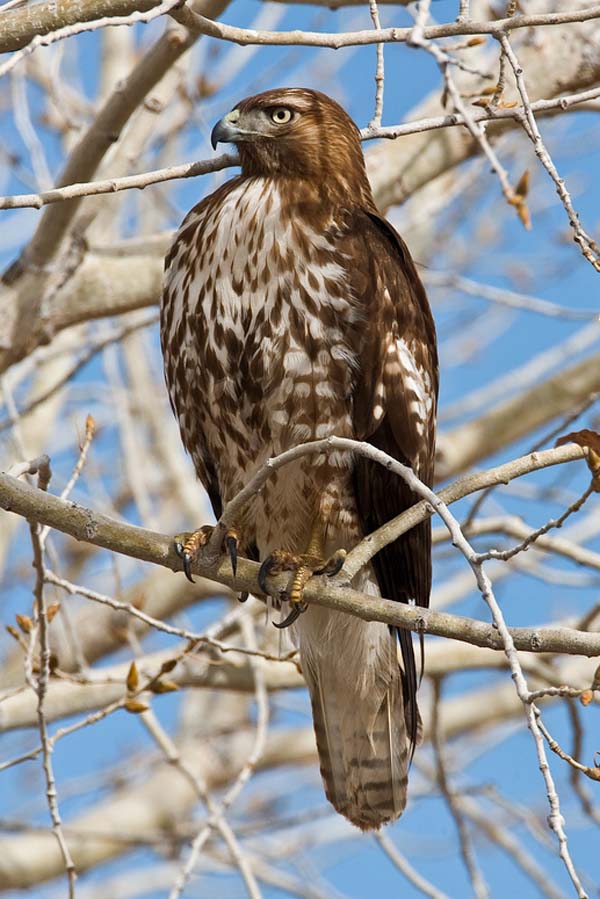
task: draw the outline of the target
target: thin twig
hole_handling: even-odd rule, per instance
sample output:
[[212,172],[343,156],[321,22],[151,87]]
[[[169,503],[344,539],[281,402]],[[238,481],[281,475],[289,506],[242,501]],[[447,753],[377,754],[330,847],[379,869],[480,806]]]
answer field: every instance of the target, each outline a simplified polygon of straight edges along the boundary
[[[243,45],[289,45],[327,47],[335,49],[350,46],[357,46],[387,42],[391,43],[408,42],[413,31],[412,27],[399,28],[393,27],[384,29],[337,33],[323,33],[303,31],[258,31],[223,24],[192,12],[187,6],[174,12],[173,17],[186,27],[194,28],[205,35]],[[430,26],[423,29],[423,38],[427,40],[466,35],[489,35],[498,36],[516,29],[549,26],[555,26],[590,21],[600,17],[600,5],[554,13],[538,14],[504,18],[493,21],[462,21]]]
[[507,627],[500,607],[495,597],[490,579],[484,570],[483,564],[477,561],[476,554],[464,536],[457,521],[447,510],[440,508],[436,509],[452,534],[453,544],[461,551],[474,573],[480,593],[489,608],[495,625],[500,635],[518,696],[523,704],[528,725],[533,737],[540,770],[545,783],[550,812],[547,822],[558,838],[559,854],[580,899],[588,899],[570,855],[559,798],[548,763],[544,747],[542,733],[539,726],[539,713],[537,707],[529,701],[530,693],[513,640]]
[[190,163],[135,175],[93,182],[85,182],[66,185],[65,187],[51,189],[42,193],[0,198],[0,210],[14,208],[37,208],[54,203],[79,197],[91,196],[131,189],[143,189],[149,185],[176,179],[182,179],[219,171],[227,167],[238,164],[237,156],[223,154],[215,159]]
[[[219,805],[218,814],[222,815],[233,804],[252,775],[262,755],[266,741],[269,713],[268,699],[262,670],[258,661],[251,657],[251,663],[255,680],[257,711],[256,733],[253,748],[243,768]],[[169,895],[169,899],[179,899],[180,896],[194,869],[198,856],[210,834],[215,812],[194,838],[190,854]],[[256,651],[256,643],[252,620],[247,616],[243,616],[241,622],[248,648]]]
[[211,795],[206,786],[185,761],[182,757],[176,745],[171,739],[150,708],[139,716],[151,737],[152,736],[170,764],[182,773],[185,778],[191,785],[199,799],[204,803],[211,816],[211,824],[221,835],[228,848],[232,860],[240,872],[250,899],[261,899],[261,893],[248,860],[239,843],[231,827],[225,818],[221,809]]
[[[368,131],[381,127],[383,111],[384,87],[384,43],[378,43],[376,49],[375,92],[375,101],[374,114],[367,128]],[[377,0],[369,0],[369,6],[371,18],[375,29],[379,31],[381,27]]]
[[[534,296],[484,283],[450,272],[437,271],[427,268],[422,275],[426,286],[454,288],[464,293],[491,301],[512,308],[522,309],[550,317],[568,320],[598,320],[598,313],[596,309],[573,308],[560,305]],[[445,416],[449,416],[446,409]]]
[[414,887],[430,899],[450,899],[447,895],[428,881],[417,871],[413,867],[405,856],[392,841],[384,831],[375,832],[375,838],[390,860]]
[[[37,408],[65,386],[99,353],[108,346],[125,338],[136,331],[155,324],[158,319],[158,315],[153,315],[145,319],[123,327],[92,345],[79,359],[67,373],[63,375],[53,384],[41,393],[29,401],[27,405],[17,411],[18,418],[21,419],[30,414]],[[0,432],[13,425],[15,425],[12,416],[0,421]]]
[[433,699],[431,725],[431,740],[434,753],[438,786],[453,817],[458,835],[462,858],[477,899],[486,899],[489,895],[489,890],[476,859],[469,831],[465,822],[459,805],[456,801],[455,793],[449,784],[439,730],[439,709],[441,698],[441,679],[436,677],[433,681]]
[[452,76],[451,66],[456,63],[454,59],[434,43],[424,38],[425,28],[415,26],[408,42],[411,46],[420,48],[432,55],[438,64],[444,80],[446,94],[451,98],[455,110],[461,115],[464,124],[485,155],[499,180],[504,197],[509,204],[514,207],[525,227],[530,228],[529,216],[525,214],[524,200],[513,189],[509,181],[508,174],[491,145],[483,125],[476,121],[464,102]]
[[0,68],[0,78],[12,69],[23,59],[34,52],[37,48],[50,45],[55,42],[86,32],[92,31],[111,26],[130,26],[140,23],[147,23],[158,17],[170,12],[175,8],[182,5],[185,0],[166,0],[147,13],[135,11],[126,16],[112,16],[100,18],[92,21],[75,23],[42,35],[35,35],[32,41],[27,45],[13,54]]
[[149,615],[130,603],[120,601],[80,585],[74,584],[46,569],[45,574],[45,581],[64,590],[71,595],[79,595],[98,603],[128,614],[142,621],[150,627],[158,631],[190,641],[189,651],[201,645],[213,648],[222,653],[236,653],[278,662],[292,660],[296,654],[296,650],[276,655],[265,651],[227,644],[213,637],[184,628],[173,625]]
[[[517,516],[507,515],[498,515],[475,520],[470,522],[468,526],[463,525],[463,530],[471,537],[494,533],[502,534],[525,541],[535,530]],[[579,565],[588,567],[600,572],[600,554],[580,545],[573,540],[557,537],[550,537],[538,536],[535,541],[535,548],[542,552],[552,553],[568,559]],[[448,540],[448,534],[445,528],[440,527],[435,529],[432,534],[432,541],[435,546]]]
[[513,71],[518,89],[523,105],[522,122],[524,129],[532,141],[536,155],[554,182],[558,194],[567,213],[575,241],[579,246],[583,255],[592,265],[600,273],[600,248],[590,235],[583,229],[564,181],[560,176],[543,142],[532,108],[524,78],[522,69],[506,33],[501,33],[497,37]]
[[478,554],[478,560],[482,562],[491,559],[507,561],[520,553],[524,552],[540,538],[554,528],[560,528],[567,519],[573,514],[579,511],[592,494],[595,492],[593,485],[590,485],[582,495],[576,500],[556,519],[551,519],[541,527],[531,533],[517,545],[508,550],[502,551],[492,549],[484,553]]
[[34,591],[37,626],[32,634],[32,646],[35,638],[34,634],[39,634],[40,651],[39,672],[36,683],[31,672],[27,678],[32,689],[37,690],[38,700],[37,713],[43,760],[43,766],[46,782],[46,793],[49,811],[52,822],[52,829],[60,849],[67,875],[69,899],[74,899],[75,893],[76,870],[63,832],[52,762],[52,747],[49,738],[44,710],[44,702],[48,686],[51,654],[49,645],[48,624],[44,592],[44,573],[43,550],[38,523],[30,522],[30,529],[34,558],[33,564],[36,572],[36,579]]
[[[16,208],[38,208],[76,198],[143,188],[151,185],[213,173],[239,164],[239,158],[233,154],[223,154],[215,159],[199,161],[116,178],[68,184],[45,192],[0,197],[0,210]],[[375,128],[370,125],[361,132],[361,140],[385,139],[394,140],[403,136],[444,128],[462,127],[466,125],[465,117],[457,112],[441,116],[433,117],[397,125]],[[577,105],[587,103],[600,97],[600,87],[549,100],[540,100],[531,104],[532,111],[544,113],[565,110]],[[523,113],[522,107],[506,109],[469,111],[468,118],[474,124],[511,120],[520,121]]]
[[[585,786],[582,781],[581,772],[576,768],[571,766],[569,779],[573,790],[580,800],[581,806],[584,812],[594,824],[600,825],[600,810],[592,801]],[[579,710],[575,701],[569,701],[567,707],[573,731],[573,747],[570,755],[575,758],[580,757],[583,744],[583,730],[580,718]]]
[[590,767],[582,764],[575,759],[563,750],[558,743],[551,735],[545,726],[538,711],[537,715],[539,728],[547,742],[550,749],[573,768],[582,773],[592,780],[600,783],[600,766]]

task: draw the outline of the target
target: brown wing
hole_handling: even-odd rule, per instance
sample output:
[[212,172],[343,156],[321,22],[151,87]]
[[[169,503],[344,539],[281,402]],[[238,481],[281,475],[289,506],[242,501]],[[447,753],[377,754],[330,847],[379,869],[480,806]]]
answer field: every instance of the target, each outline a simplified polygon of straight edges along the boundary
[[[354,393],[354,421],[357,438],[367,441],[410,467],[423,482],[431,486],[433,477],[435,425],[438,385],[438,364],[434,323],[425,292],[407,248],[392,226],[373,212],[363,211],[356,214],[349,247],[353,268],[353,286],[365,312],[364,330],[360,355],[360,369]],[[394,600],[428,607],[431,585],[431,527],[428,521],[417,526],[386,547],[373,560],[382,596]],[[354,475],[356,501],[364,532],[370,533],[411,506],[419,499],[400,478],[371,461],[362,458],[357,460]],[[398,629],[397,635],[402,650],[407,728],[413,745],[417,740],[418,718],[416,702],[417,681],[412,636],[409,631]]]

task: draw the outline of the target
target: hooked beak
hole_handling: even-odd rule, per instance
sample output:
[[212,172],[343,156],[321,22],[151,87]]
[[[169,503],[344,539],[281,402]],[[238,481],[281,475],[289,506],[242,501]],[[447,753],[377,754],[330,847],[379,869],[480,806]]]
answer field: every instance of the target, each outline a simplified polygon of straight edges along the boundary
[[240,138],[241,134],[236,125],[239,119],[239,110],[233,110],[221,119],[214,127],[211,133],[211,144],[214,151],[219,142],[226,143],[230,143],[234,142]]

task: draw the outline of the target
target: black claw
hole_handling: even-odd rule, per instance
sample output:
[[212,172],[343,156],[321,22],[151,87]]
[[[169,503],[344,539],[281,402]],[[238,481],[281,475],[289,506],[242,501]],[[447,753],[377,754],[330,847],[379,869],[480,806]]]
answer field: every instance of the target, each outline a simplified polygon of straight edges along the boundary
[[187,578],[191,583],[195,583],[191,573],[191,564],[192,558],[190,554],[186,552],[184,552],[182,557],[183,561],[183,569],[185,574]]
[[226,538],[226,544],[228,553],[230,558],[232,570],[234,578],[235,578],[237,570],[237,540],[234,536],[230,536]]
[[187,578],[191,583],[195,583],[192,576],[190,567],[192,559],[191,555],[185,551],[184,544],[176,540],[174,544],[175,551],[182,561],[183,565],[183,570]]
[[340,553],[340,555],[329,559],[321,568],[314,570],[314,575],[320,576],[321,575],[326,575],[331,578],[340,572],[344,564],[346,556]]
[[341,556],[336,559],[335,565],[332,570],[328,571],[327,574],[330,578],[334,576],[340,572],[344,564],[345,560],[345,556]]
[[307,604],[302,602],[294,604],[288,616],[280,623],[273,622],[274,627],[278,629],[284,629],[293,624],[308,607]]
[[240,603],[245,603],[247,600],[249,595],[248,591],[241,591],[239,594],[238,599]]
[[261,565],[258,575],[258,583],[263,593],[267,595],[269,594],[267,583],[267,579],[271,572],[272,564],[271,560],[268,556]]

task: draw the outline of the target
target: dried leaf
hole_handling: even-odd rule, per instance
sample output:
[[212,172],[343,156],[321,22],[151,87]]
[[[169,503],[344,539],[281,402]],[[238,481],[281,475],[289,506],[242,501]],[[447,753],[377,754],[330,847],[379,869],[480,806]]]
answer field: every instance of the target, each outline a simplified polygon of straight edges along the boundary
[[48,606],[46,610],[46,616],[48,623],[51,623],[54,618],[59,610],[61,605],[58,601]]
[[526,230],[531,230],[532,225],[531,223],[531,219],[528,207],[526,203],[523,201],[517,204],[517,213],[519,218],[524,226]]
[[5,628],[8,633],[15,639],[20,642],[20,635],[16,628],[15,628],[11,625],[6,625]]
[[600,492],[600,434],[589,429],[583,429],[576,432],[571,432],[557,439],[555,446],[561,446],[572,442],[588,450],[587,462],[592,474],[592,486],[595,492]]
[[593,698],[593,690],[586,690],[582,692],[580,697],[580,701],[583,706],[588,706],[592,702]]
[[137,688],[139,683],[139,679],[137,667],[135,661],[132,661],[127,675],[126,681],[127,691],[133,693]]
[[582,429],[582,430],[566,434],[557,439],[555,446],[560,446],[572,442],[584,447],[593,449],[596,453],[600,454],[600,434],[589,429]]
[[521,197],[525,198],[528,194],[530,185],[530,173],[529,169],[526,169],[520,178],[515,189],[515,193]]
[[33,622],[30,616],[26,615],[16,614],[15,617],[18,625],[22,632],[27,634],[31,632],[33,626]]
[[156,694],[160,694],[172,692],[176,691],[180,688],[177,684],[172,681],[166,680],[158,680],[151,684],[150,687],[151,691]]
[[133,714],[139,714],[145,711],[149,710],[150,707],[145,703],[138,700],[130,699],[125,702],[124,707],[127,711]]

